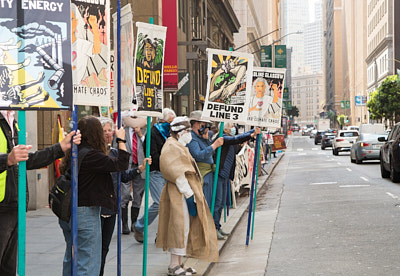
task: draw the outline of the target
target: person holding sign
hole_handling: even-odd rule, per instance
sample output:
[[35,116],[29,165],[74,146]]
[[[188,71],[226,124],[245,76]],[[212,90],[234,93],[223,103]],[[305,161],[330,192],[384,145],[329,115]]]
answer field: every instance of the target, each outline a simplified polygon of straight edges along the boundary
[[233,123],[225,123],[223,131],[223,135],[224,143],[221,150],[221,158],[220,162],[221,166],[219,173],[216,193],[215,202],[215,208],[213,216],[215,224],[217,231],[220,235],[218,236],[226,236],[231,235],[222,230],[220,222],[222,211],[224,208],[224,202],[226,201],[227,189],[227,183],[229,179],[233,181],[235,173],[236,155],[236,151],[235,146],[243,143],[251,139],[254,139],[260,133],[260,129],[256,128],[242,134],[236,135],[231,135],[233,126],[234,127]]
[[[170,124],[176,116],[175,112],[171,109],[167,108],[163,108],[162,117],[159,123],[155,124],[151,129],[151,139],[150,154],[153,158],[153,162],[150,167],[149,182],[149,188],[153,201],[152,205],[149,207],[148,214],[148,226],[155,220],[158,215],[159,211],[159,201],[163,187],[164,187],[165,181],[160,171],[159,161],[162,148],[170,134]],[[135,240],[143,244],[143,240],[144,224],[145,216],[143,215],[135,222],[137,223],[132,223],[131,229],[134,233]],[[144,143],[144,147],[145,149],[146,139]]]
[[[134,177],[132,180],[126,183],[124,181],[121,185],[121,200],[122,234],[130,234],[132,227],[136,221],[138,216],[144,192],[145,183],[144,172]],[[143,163],[144,157],[144,143],[145,136],[142,134],[145,133],[146,119],[143,117],[138,117],[134,112],[130,112],[124,117],[122,117],[122,121],[125,128],[125,137],[127,150],[130,154],[129,165],[129,169],[138,169],[138,166]],[[130,196],[132,186],[133,196],[131,211],[131,230],[128,225],[128,207],[131,195]]]
[[22,161],[26,161],[27,170],[38,169],[53,163],[56,160],[63,157],[65,152],[71,148],[71,142],[72,136],[74,144],[80,144],[82,135],[78,132],[75,136],[75,131],[70,132],[61,142],[40,151],[29,153],[29,150],[33,147],[30,145],[18,145],[18,126],[14,116],[14,111],[1,111],[0,116],[0,261],[0,275],[16,275],[18,234],[18,162]]
[[[213,190],[214,172],[214,161],[213,156],[215,151],[218,147],[222,146],[224,141],[223,137],[217,138],[212,144],[209,138],[209,131],[211,123],[210,121],[201,119],[202,111],[199,110],[191,112],[191,116],[190,121],[192,129],[191,133],[192,135],[192,140],[187,145],[191,154],[195,160],[202,176],[203,192],[208,205],[211,209],[212,196]],[[219,239],[223,239],[223,236],[218,236]]]
[[158,233],[156,246],[171,253],[171,260],[168,269],[168,275],[191,275],[197,273],[194,269],[189,267],[185,267],[182,263],[182,256],[189,256],[211,262],[218,262],[218,253],[217,240],[212,217],[206,202],[201,186],[201,175],[189,151],[185,145],[192,140],[189,121],[187,117],[176,117],[171,124],[171,137],[168,138],[162,149],[160,159],[160,170],[163,176],[166,180],[160,199]]
[[[130,155],[126,150],[125,132],[124,128],[116,129],[115,133],[118,146],[118,152],[116,157],[109,156],[107,153],[107,144],[106,144],[102,126],[98,118],[91,116],[86,116],[78,121],[78,128],[82,133],[82,142],[78,149],[89,148],[89,150],[82,160],[78,176],[78,197],[77,220],[78,230],[77,239],[78,243],[77,254],[77,275],[99,275],[101,268],[102,241],[101,220],[100,216],[101,212],[101,206],[115,212],[117,209],[117,199],[114,188],[111,172],[122,172],[128,169]],[[59,224],[62,230],[66,244],[66,248],[63,263],[63,275],[67,276],[71,275],[72,250],[72,233],[71,220],[67,222],[59,219]],[[71,156],[70,151],[62,161],[61,170],[64,172],[70,166]]]

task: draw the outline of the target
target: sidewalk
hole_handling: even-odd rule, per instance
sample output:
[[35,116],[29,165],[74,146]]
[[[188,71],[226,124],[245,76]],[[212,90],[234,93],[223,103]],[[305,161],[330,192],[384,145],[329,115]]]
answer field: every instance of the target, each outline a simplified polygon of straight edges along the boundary
[[[62,275],[62,264],[65,248],[65,243],[63,235],[56,216],[47,208],[27,212],[26,259],[26,275],[33,276]],[[136,242],[132,233],[129,235],[122,235],[121,240],[122,251],[121,270],[121,275],[142,275],[142,263],[143,245]],[[156,247],[154,242],[157,229],[157,220],[148,227],[147,266],[147,275],[151,276],[166,275],[167,268],[170,260],[169,254]],[[248,206],[249,201],[249,197],[239,197],[237,200],[237,209],[230,209],[230,214],[225,223],[222,223],[222,227],[225,231],[231,232],[236,226]],[[117,235],[115,229],[114,234],[110,247],[105,268],[105,275],[117,275]],[[264,167],[269,175],[263,175],[258,178],[258,186],[257,191],[259,191],[283,155],[284,154],[277,154],[277,158],[272,158],[272,162],[266,163]],[[208,271],[210,263],[205,262],[190,258],[185,261],[186,265],[194,267],[198,271],[198,275],[202,275]],[[221,253],[227,240],[217,242]],[[224,218],[220,219],[223,222]]]

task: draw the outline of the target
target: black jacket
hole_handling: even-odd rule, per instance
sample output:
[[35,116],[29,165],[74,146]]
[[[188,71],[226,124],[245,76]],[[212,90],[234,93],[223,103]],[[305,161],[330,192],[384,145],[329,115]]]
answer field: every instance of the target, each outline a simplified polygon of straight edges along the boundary
[[[78,206],[99,206],[107,208],[113,211],[117,211],[117,200],[111,175],[111,172],[124,171],[128,169],[129,165],[129,160],[130,154],[123,150],[118,150],[118,154],[117,157],[112,157],[107,155],[101,151],[93,149],[87,153],[82,162],[78,177]],[[82,143],[79,148],[86,146]]]
[[[0,126],[7,140],[7,154],[0,154],[0,173],[7,170],[6,185],[4,201],[0,202],[0,208],[4,209],[5,208],[14,209],[18,208],[18,165],[10,166],[7,165],[8,154],[10,153],[13,147],[12,139],[14,140],[14,144],[18,146],[18,134],[16,124],[14,121],[14,137],[12,137],[11,129],[2,114],[0,112]],[[64,156],[64,154],[59,143],[43,150],[34,152],[29,154],[29,158],[26,163],[27,170],[38,169],[46,166],[58,159]],[[27,200],[28,198],[28,182],[27,184]]]
[[[150,166],[150,171],[160,171],[160,167],[159,165],[161,152],[162,148],[166,141],[166,140],[155,126],[154,125],[151,129],[151,140],[150,151],[150,155],[152,159],[152,163]],[[145,139],[143,147],[144,147],[144,151],[146,151],[146,139]]]

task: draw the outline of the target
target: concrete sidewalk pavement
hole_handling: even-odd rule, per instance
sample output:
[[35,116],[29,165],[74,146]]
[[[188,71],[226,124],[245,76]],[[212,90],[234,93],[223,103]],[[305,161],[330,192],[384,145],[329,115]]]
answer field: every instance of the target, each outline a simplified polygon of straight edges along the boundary
[[[61,228],[56,217],[48,207],[40,210],[30,211],[27,214],[26,257],[26,275],[38,276],[57,275],[62,275],[62,262],[65,250],[65,243]],[[132,233],[129,235],[122,235],[121,242],[122,250],[121,271],[121,275],[142,275],[143,249],[143,245],[135,241]],[[147,266],[147,275],[151,276],[162,275],[166,275],[170,259],[169,254],[161,249],[155,247],[155,240],[158,221],[156,220],[148,227]],[[225,223],[223,222],[224,218],[221,219],[224,231],[232,231],[236,226],[248,207],[249,197],[237,197],[237,208],[230,210],[230,214]],[[117,235],[115,230],[108,255],[105,270],[105,275],[117,275]],[[264,168],[269,174],[258,177],[258,191],[260,190],[279,161],[283,154],[278,154],[277,158],[273,158],[272,161],[265,164]],[[206,273],[210,267],[210,263],[188,258],[184,264],[196,268],[198,275],[202,275]],[[219,250],[222,251],[227,240],[223,241],[218,241]]]

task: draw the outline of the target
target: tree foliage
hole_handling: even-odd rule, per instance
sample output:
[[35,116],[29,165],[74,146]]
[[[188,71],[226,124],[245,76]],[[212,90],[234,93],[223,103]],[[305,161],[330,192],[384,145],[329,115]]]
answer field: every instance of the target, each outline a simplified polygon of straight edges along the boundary
[[290,110],[285,111],[287,112],[287,115],[294,117],[299,117],[299,108],[298,110],[297,106],[292,106],[292,109]]
[[388,119],[392,122],[395,120],[396,116],[400,115],[400,87],[397,75],[389,76],[384,80],[376,91],[371,93],[370,98],[367,104],[372,119],[379,119],[383,118]]

